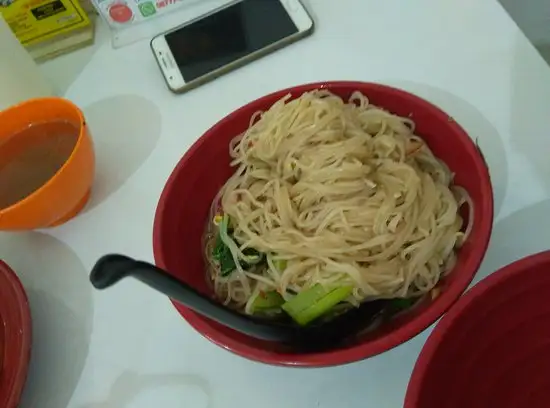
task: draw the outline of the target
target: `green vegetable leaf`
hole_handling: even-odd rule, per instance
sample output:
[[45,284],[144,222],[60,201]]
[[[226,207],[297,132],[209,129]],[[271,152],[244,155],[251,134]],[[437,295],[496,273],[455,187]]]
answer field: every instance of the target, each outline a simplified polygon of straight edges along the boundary
[[282,305],[282,309],[287,313],[299,324],[303,326],[331,311],[333,307],[345,299],[351,294],[353,287],[349,286],[341,287],[331,290],[327,290],[321,284],[317,284],[312,287],[300,293],[291,300]]
[[236,268],[235,264],[231,255],[231,253],[229,253],[229,255],[225,257],[224,256],[220,262],[220,266],[221,274],[224,277],[229,276]]
[[223,277],[230,275],[236,268],[234,260],[230,250],[225,244],[221,238],[220,232],[217,232],[216,239],[212,254],[213,259],[220,263],[220,272]]
[[[221,237],[221,231],[219,231],[216,236],[215,244],[212,252],[212,256],[220,265],[220,270],[223,277],[229,276],[236,268],[235,261],[229,248],[224,242]],[[258,251],[252,248],[246,248],[243,252],[247,259],[239,261],[241,266],[246,267],[261,262],[264,258],[264,254],[259,253]],[[232,231],[227,229],[227,224],[228,222],[227,217],[224,217],[219,226],[220,230],[224,227],[231,238]]]
[[396,298],[391,300],[390,306],[393,311],[398,312],[405,310],[411,307],[417,302],[418,298]]
[[253,265],[257,264],[263,260],[264,258],[264,254],[260,252],[253,248],[247,248],[243,250],[243,254],[245,255],[246,259],[241,260],[241,264],[244,268],[248,265]]
[[282,272],[286,269],[287,265],[287,261],[283,259],[279,259],[277,260],[273,260],[273,264],[276,269],[280,272]]
[[217,233],[216,236],[215,244],[213,249],[212,254],[213,259],[219,262],[223,256],[223,254],[226,248],[227,248],[223,242],[221,238],[220,233]]
[[251,309],[255,312],[263,311],[278,308],[284,303],[284,299],[282,297],[279,293],[275,291],[271,291],[265,292],[261,291],[254,301]]

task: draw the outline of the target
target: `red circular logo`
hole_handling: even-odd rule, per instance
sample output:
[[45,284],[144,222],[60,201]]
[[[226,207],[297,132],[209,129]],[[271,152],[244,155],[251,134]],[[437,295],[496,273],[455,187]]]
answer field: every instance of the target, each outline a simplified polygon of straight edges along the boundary
[[123,3],[119,4],[114,4],[110,6],[109,10],[109,14],[112,20],[118,23],[126,23],[132,19],[133,13],[130,7]]

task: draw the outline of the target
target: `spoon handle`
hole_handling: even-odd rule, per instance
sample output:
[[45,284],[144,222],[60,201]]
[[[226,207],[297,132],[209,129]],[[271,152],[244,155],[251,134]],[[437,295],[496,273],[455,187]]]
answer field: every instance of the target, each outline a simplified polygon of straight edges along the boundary
[[283,328],[271,326],[234,311],[220,304],[214,300],[204,295],[185,283],[175,278],[164,270],[146,262],[138,261],[123,255],[112,254],[104,256],[98,260],[92,269],[89,280],[96,289],[105,289],[115,284],[125,277],[131,276],[196,312],[217,322],[233,329],[261,339],[275,341],[283,341],[288,340],[289,333]]

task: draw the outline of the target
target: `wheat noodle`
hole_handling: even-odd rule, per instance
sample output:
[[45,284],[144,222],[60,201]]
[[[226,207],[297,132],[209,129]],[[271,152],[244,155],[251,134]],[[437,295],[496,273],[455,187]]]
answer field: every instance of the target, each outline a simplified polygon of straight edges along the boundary
[[[466,191],[452,185],[453,175],[447,166],[435,156],[421,138],[414,133],[414,122],[409,118],[399,117],[370,104],[365,95],[355,92],[347,102],[325,90],[316,90],[291,101],[289,95],[275,103],[268,111],[254,115],[247,131],[232,140],[229,150],[236,172],[226,183],[212,204],[212,217],[219,211],[228,216],[233,230],[231,252],[237,264],[236,270],[226,277],[221,276],[219,266],[211,257],[216,226],[210,222],[207,229],[205,246],[209,272],[217,296],[223,301],[251,313],[251,304],[261,291],[276,290],[286,298],[319,283],[328,287],[352,285],[354,289],[348,301],[353,304],[375,298],[403,298],[421,295],[431,290],[454,265],[455,250],[466,238],[458,208],[465,203],[473,207]],[[247,257],[243,252],[248,247],[267,254],[267,261],[244,270],[238,262]],[[470,232],[474,211],[470,211],[466,234]],[[285,268],[281,271],[274,263],[285,260]]]

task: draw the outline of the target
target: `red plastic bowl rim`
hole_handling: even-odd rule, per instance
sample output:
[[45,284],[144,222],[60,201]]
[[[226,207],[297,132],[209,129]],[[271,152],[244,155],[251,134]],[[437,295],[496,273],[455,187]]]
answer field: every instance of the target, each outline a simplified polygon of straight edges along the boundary
[[[27,297],[24,288],[14,272],[6,263],[0,260],[0,275],[2,275],[1,281],[4,286],[0,289],[3,299],[0,300],[0,304],[10,301],[17,303],[16,307],[20,316],[16,318],[12,314],[4,315],[0,315],[0,324],[4,326],[6,320],[10,321],[10,326],[15,326],[17,330],[21,332],[18,356],[11,354],[7,356],[10,345],[5,343],[5,325],[2,329],[0,344],[0,353],[3,353],[3,357],[0,357],[0,374],[1,376],[7,360],[17,365],[15,375],[12,384],[12,388],[7,390],[0,390],[0,394],[5,398],[7,395],[7,408],[14,408],[18,406],[27,376],[31,350],[32,336],[31,332],[32,328],[32,324],[30,310]],[[10,295],[4,296],[7,292]]]
[[[274,365],[314,367],[340,365],[355,362],[379,354],[411,339],[430,326],[454,304],[471,282],[482,261],[488,245],[493,223],[493,202],[492,187],[488,170],[481,154],[471,138],[454,120],[448,123],[453,132],[463,139],[467,152],[473,157],[479,158],[475,162],[475,173],[479,175],[480,182],[484,191],[488,192],[480,204],[483,216],[479,221],[479,245],[463,268],[471,273],[459,275],[453,282],[430,306],[425,312],[386,335],[366,343],[358,343],[342,349],[320,353],[302,354],[282,353],[250,347],[211,327],[205,318],[179,304],[173,303],[189,324],[210,341],[234,353],[249,359]],[[175,187],[175,180],[187,162],[207,139],[226,123],[231,121],[250,105],[272,98],[278,99],[289,93],[301,94],[311,90],[324,88],[328,89],[342,87],[354,90],[376,89],[396,94],[431,112],[434,117],[439,116],[447,121],[450,116],[434,105],[419,97],[403,90],[375,83],[352,81],[325,81],[292,87],[277,91],[252,101],[229,114],[204,133],[190,148],[179,161],[167,181],[163,190],[156,209],[153,232],[153,248],[155,261],[159,267],[165,268],[166,264],[163,253],[164,241],[160,228],[164,223],[164,208]]]
[[516,261],[502,268],[480,281],[463,296],[441,320],[434,329],[428,338],[416,362],[410,379],[405,398],[404,408],[420,408],[418,405],[418,400],[425,377],[430,363],[437,349],[442,342],[445,335],[458,317],[478,299],[483,296],[491,289],[506,281],[515,275],[536,267],[538,264],[550,264],[550,251],[543,251]]

